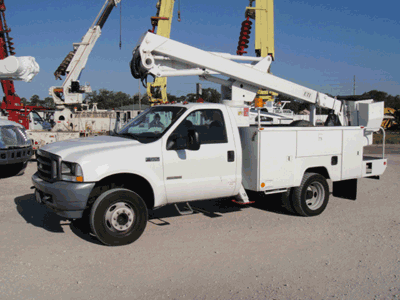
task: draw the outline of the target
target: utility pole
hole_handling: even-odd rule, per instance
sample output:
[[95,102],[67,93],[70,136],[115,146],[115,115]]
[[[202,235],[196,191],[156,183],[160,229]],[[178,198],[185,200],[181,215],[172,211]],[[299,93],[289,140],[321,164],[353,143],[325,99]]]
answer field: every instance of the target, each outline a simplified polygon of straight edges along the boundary
[[354,74],[353,88],[353,95],[356,95],[356,77]]

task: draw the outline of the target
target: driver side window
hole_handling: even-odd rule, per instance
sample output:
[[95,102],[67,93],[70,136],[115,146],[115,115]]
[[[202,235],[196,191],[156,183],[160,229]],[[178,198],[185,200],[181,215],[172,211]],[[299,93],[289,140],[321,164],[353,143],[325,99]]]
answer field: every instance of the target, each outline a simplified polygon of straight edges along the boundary
[[177,135],[184,138],[187,138],[189,129],[193,129],[197,131],[199,135],[200,144],[211,144],[226,143],[228,142],[227,137],[226,128],[222,112],[217,109],[204,109],[195,111],[188,115],[184,121],[177,127],[173,134]]

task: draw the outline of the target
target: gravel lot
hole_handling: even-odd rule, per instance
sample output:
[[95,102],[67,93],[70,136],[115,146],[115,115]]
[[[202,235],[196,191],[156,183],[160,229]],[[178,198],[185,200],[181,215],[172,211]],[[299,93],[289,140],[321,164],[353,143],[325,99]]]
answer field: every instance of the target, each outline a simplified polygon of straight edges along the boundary
[[[277,201],[277,197],[268,197],[250,206],[240,206],[226,200],[213,200],[192,203],[197,213],[179,217],[173,207],[167,206],[152,212],[146,231],[136,243],[122,247],[107,247],[102,245],[93,237],[83,232],[72,223],[59,217],[35,202],[30,177],[35,172],[36,164],[31,161],[24,176],[0,179],[0,264],[0,299],[232,299],[400,299],[400,205],[399,201],[400,145],[390,145],[387,149],[389,162],[387,170],[380,180],[366,179],[359,180],[357,201],[345,200],[332,197],[325,212],[321,216],[310,218],[298,217],[284,213]],[[369,148],[368,153],[379,153],[379,146]]]

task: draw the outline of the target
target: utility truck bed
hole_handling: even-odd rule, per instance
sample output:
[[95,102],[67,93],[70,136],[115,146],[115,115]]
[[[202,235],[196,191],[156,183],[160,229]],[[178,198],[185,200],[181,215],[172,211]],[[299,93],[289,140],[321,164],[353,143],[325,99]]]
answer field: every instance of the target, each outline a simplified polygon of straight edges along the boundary
[[246,189],[265,192],[297,186],[301,184],[304,173],[315,171],[322,172],[333,181],[340,181],[382,174],[386,167],[387,159],[363,156],[364,134],[365,129],[360,127],[243,127],[239,129],[240,133],[243,152],[243,184]]

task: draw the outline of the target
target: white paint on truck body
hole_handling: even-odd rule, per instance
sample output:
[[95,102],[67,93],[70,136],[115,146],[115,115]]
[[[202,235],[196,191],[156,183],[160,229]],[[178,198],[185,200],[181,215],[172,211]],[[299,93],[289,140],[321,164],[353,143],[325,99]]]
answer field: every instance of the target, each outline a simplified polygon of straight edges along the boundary
[[[246,189],[258,191],[264,191],[299,186],[305,172],[311,168],[325,168],[331,180],[336,181],[366,177],[363,153],[364,127],[265,127],[260,129],[256,127],[240,128],[242,146],[243,150],[243,183]],[[374,160],[382,173],[386,167],[385,160]],[[261,187],[262,182],[265,186]]]
[[[371,163],[372,159],[363,158],[364,128],[356,126],[352,127],[267,127],[259,128],[255,126],[237,128],[234,114],[238,112],[222,104],[206,104],[167,105],[171,107],[184,107],[186,111],[165,132],[161,138],[153,142],[144,143],[131,139],[114,136],[101,136],[68,140],[47,145],[42,149],[59,156],[65,161],[78,163],[82,167],[84,182],[97,182],[109,176],[117,174],[135,174],[147,180],[153,189],[156,207],[170,203],[234,196],[238,194],[242,184],[247,189],[255,191],[266,191],[299,186],[305,172],[311,168],[324,168],[332,181],[336,181],[382,174],[386,168],[385,159],[373,159],[374,169],[373,173],[366,171],[366,164]],[[192,114],[202,110],[212,110],[221,112],[226,130],[227,142],[212,144],[201,144],[200,150],[167,150],[168,140],[181,124],[189,119]],[[234,161],[228,161],[230,150],[234,153]]]

